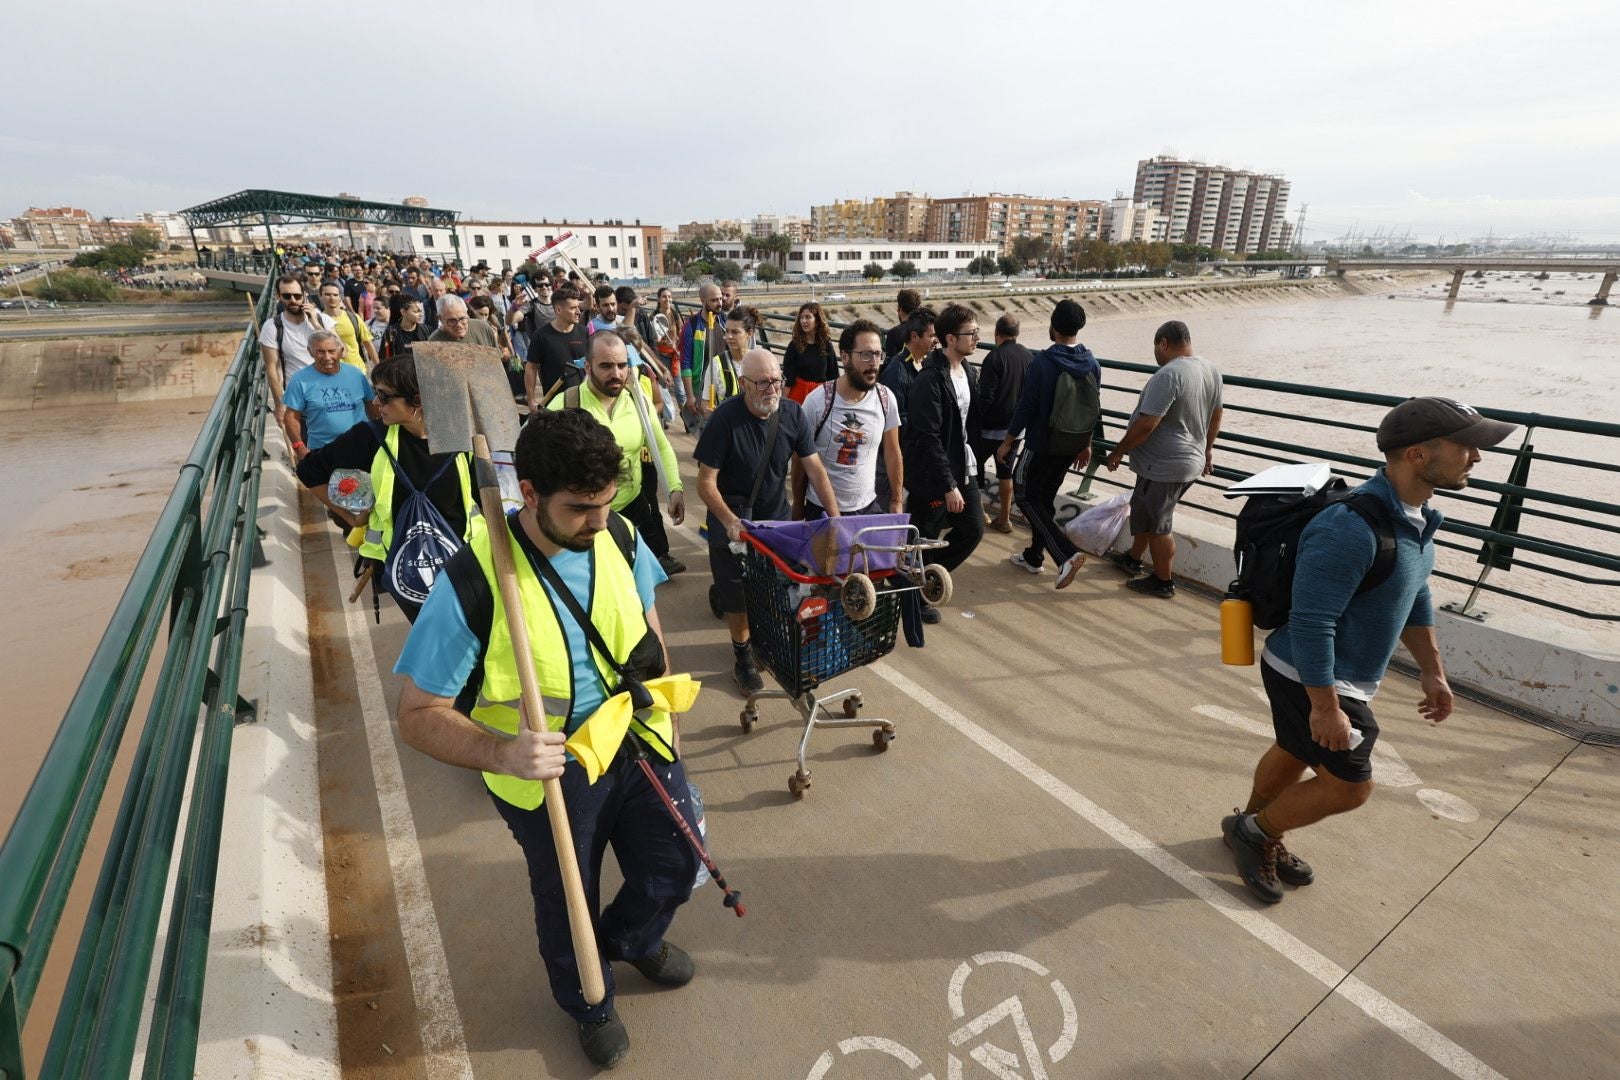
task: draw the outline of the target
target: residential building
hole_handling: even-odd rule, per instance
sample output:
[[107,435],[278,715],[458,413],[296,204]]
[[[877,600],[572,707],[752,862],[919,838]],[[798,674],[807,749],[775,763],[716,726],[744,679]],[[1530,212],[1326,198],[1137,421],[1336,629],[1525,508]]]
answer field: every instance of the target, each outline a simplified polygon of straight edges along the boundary
[[887,201],[884,213],[885,226],[880,235],[921,242],[926,236],[928,211],[932,201],[926,193],[920,196],[908,191],[900,191]]
[[1011,253],[1014,240],[1022,238],[1038,238],[1046,241],[1051,250],[1063,250],[1076,240],[1094,238],[1100,234],[1103,204],[1101,200],[1035,197],[1021,194],[992,194],[933,199],[927,211],[925,235],[930,242],[987,242],[995,244],[1001,254]]
[[1152,205],[1135,202],[1121,193],[1103,207],[1100,237],[1110,243],[1121,243],[1132,241],[1148,243],[1164,240],[1167,223]]
[[663,274],[663,229],[656,224],[645,224],[638,219],[628,224],[621,220],[579,223],[575,222],[459,220],[455,228],[455,244],[449,229],[395,226],[390,229],[389,244],[393,250],[446,259],[459,258],[466,267],[483,262],[496,270],[520,267],[532,253],[569,231],[579,239],[567,254],[585,271],[599,271],[616,280],[656,277]]
[[[964,271],[969,263],[981,256],[995,257],[1000,253],[996,244],[963,242],[947,244],[897,239],[855,238],[829,241],[810,241],[793,244],[786,257],[786,270],[790,273],[801,273],[823,277],[842,274],[858,276],[868,263],[876,262],[886,269],[898,261],[908,261],[916,265],[921,273],[947,273]],[[756,261],[745,257],[740,241],[713,241],[716,257],[733,259],[749,267]]]
[[12,219],[11,226],[19,243],[24,247],[74,249],[96,245],[97,241],[92,237],[91,226],[95,220],[88,211],[75,207],[61,206],[46,208],[30,207],[25,213]]
[[754,217],[745,225],[745,235],[763,239],[772,235],[784,235],[794,242],[800,242],[807,239],[808,223],[806,219],[800,216],[792,215],[762,214]]
[[1161,155],[1138,163],[1133,201],[1153,206],[1165,222],[1165,238],[1174,243],[1194,243],[1239,254],[1282,248],[1287,242],[1286,214],[1290,185],[1285,178]]
[[884,235],[886,226],[886,214],[889,200],[880,197],[871,200],[848,199],[821,206],[812,206],[810,213],[810,240],[815,241]]

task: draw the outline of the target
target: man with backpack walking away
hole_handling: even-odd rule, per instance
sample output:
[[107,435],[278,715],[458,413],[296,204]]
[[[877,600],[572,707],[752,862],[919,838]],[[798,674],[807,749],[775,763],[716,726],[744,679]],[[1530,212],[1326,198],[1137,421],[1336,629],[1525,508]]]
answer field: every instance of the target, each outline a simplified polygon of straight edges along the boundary
[[1271,705],[1276,740],[1257,764],[1248,806],[1222,820],[1222,833],[1245,885],[1261,901],[1274,904],[1284,897],[1278,881],[1300,887],[1315,880],[1311,866],[1283,846],[1284,834],[1362,805],[1372,793],[1370,755],[1380,730],[1370,707],[1397,644],[1405,645],[1420,670],[1420,715],[1434,724],[1447,719],[1454,704],[1437,645],[1428,579],[1435,561],[1434,536],[1443,515],[1426,504],[1436,490],[1463,490],[1483,448],[1498,444],[1516,429],[1511,424],[1485,418],[1471,407],[1445,398],[1427,397],[1406,400],[1384,416],[1376,436],[1387,464],[1347,496],[1337,496],[1300,526],[1296,541],[1271,533],[1264,546],[1293,556],[1289,581],[1289,560],[1271,561],[1280,571],[1253,575],[1248,587],[1256,592],[1257,612],[1287,593],[1287,619],[1265,641],[1260,673]]
[[1110,556],[1112,561],[1133,576],[1143,572],[1142,555],[1152,553],[1153,573],[1129,581],[1127,587],[1141,594],[1166,599],[1175,596],[1173,569],[1175,543],[1172,530],[1174,508],[1199,477],[1212,474],[1212,451],[1222,420],[1222,377],[1215,365],[1194,354],[1188,326],[1177,319],[1162,324],[1156,332],[1152,351],[1159,368],[1144,386],[1126,431],[1104,462],[1109,471],[1115,471],[1127,452],[1137,478],[1130,504],[1130,550]]
[[1049,324],[1050,347],[1035,355],[1025,376],[1018,402],[996,453],[998,464],[1005,462],[1021,434],[1025,444],[1012,470],[1015,499],[1031,526],[1031,541],[1027,549],[1010,557],[1010,564],[1032,574],[1043,573],[1043,548],[1051,553],[1058,567],[1057,590],[1069,586],[1086,560],[1054,519],[1055,498],[1071,465],[1084,468],[1091,459],[1093,435],[1100,420],[1100,366],[1089,349],[1077,341],[1086,319],[1082,306],[1070,298],[1056,303]]

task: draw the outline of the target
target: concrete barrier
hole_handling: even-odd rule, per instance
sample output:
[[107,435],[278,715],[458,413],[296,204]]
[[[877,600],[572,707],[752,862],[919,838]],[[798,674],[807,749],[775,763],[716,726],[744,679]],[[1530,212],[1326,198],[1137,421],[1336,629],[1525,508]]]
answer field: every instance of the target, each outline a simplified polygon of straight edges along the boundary
[[216,333],[154,334],[78,339],[0,341],[0,411],[97,405],[215,396],[243,335],[240,329]]
[[[1465,594],[1436,579],[1431,586],[1435,595],[1437,634],[1449,681],[1460,692],[1470,691],[1489,702],[1579,736],[1596,732],[1620,736],[1620,652],[1599,634],[1543,618],[1530,609],[1509,610],[1503,597],[1482,621],[1438,609],[1446,600],[1462,600]],[[1195,510],[1180,510],[1175,520],[1175,577],[1223,594],[1234,574],[1232,526],[1202,518]],[[1210,609],[1209,634],[1220,633],[1216,610]],[[1407,658],[1404,650],[1397,650],[1397,661]],[[1059,502],[1077,500],[1065,495]]]

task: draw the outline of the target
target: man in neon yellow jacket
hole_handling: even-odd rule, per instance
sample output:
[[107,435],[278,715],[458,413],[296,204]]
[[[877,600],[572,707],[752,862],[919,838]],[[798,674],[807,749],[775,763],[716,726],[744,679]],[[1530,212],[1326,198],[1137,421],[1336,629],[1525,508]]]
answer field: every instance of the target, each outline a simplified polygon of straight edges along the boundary
[[[629,1038],[614,1008],[612,960],[624,961],[661,986],[683,986],[694,974],[692,958],[664,938],[676,910],[690,896],[699,863],[637,762],[644,755],[690,825],[696,829],[672,711],[690,708],[696,685],[685,680],[685,693],[663,691],[667,667],[653,590],[667,578],[645,544],[612,509],[625,463],[612,433],[582,408],[540,413],[522,430],[514,459],[525,506],[507,519],[531,657],[516,657],[494,574],[490,532],[482,523],[439,576],[394,668],[407,677],[397,709],[401,735],[408,744],[445,763],[482,771],[495,805],[522,849],[528,864],[541,952],[556,1002],[576,1021],[582,1050],[596,1066],[612,1067],[628,1052]],[[596,896],[604,850],[611,844],[624,875],[624,886],[596,920],[607,997],[594,1007],[583,1000],[552,833],[542,804],[542,781],[560,776],[586,896]],[[544,732],[518,723],[520,662],[533,664],[546,712]],[[631,670],[654,691],[655,705],[631,716],[621,706],[617,669]],[[612,657],[601,656],[546,577],[566,587]]]

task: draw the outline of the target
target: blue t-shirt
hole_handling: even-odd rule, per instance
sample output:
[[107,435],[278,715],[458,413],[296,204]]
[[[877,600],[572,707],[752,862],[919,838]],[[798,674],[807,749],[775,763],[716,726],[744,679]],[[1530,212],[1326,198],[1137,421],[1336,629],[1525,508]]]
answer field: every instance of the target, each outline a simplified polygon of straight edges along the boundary
[[312,366],[300,370],[291,378],[283,395],[283,405],[300,413],[306,424],[306,441],[310,449],[321,448],[365,418],[364,404],[373,400],[374,391],[366,375],[353,365],[343,363],[334,375],[323,375]]
[[[419,689],[437,696],[455,698],[463,689],[478,659],[480,642],[470,629],[449,575],[439,574],[393,669],[396,674],[408,675]],[[542,581],[561,619],[573,661],[575,691],[574,708],[567,725],[569,733],[579,726],[606,700],[606,691],[591,655],[585,633],[556,598],[554,591]],[[588,609],[591,583],[589,553],[564,550],[549,559],[582,608]],[[644,612],[654,605],[656,587],[669,579],[638,533],[634,573]]]

